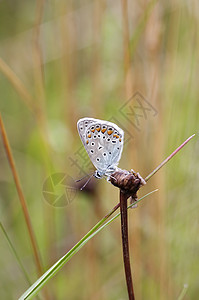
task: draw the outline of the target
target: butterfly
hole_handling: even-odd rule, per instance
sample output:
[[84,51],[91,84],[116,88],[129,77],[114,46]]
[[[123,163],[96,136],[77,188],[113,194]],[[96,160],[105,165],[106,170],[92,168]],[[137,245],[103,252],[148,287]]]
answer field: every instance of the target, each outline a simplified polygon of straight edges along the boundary
[[79,135],[84,146],[92,162],[96,169],[94,176],[99,179],[106,176],[109,181],[110,176],[118,169],[117,166],[121,157],[122,152],[123,148],[124,134],[123,130],[113,123],[107,121],[91,118],[81,118],[77,123],[77,127]]

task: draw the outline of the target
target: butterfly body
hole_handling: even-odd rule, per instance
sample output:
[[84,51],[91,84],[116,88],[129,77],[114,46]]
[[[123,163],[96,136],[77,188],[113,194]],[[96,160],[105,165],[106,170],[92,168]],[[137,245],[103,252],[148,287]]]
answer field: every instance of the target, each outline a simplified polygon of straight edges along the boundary
[[108,180],[113,172],[114,173],[117,169],[117,166],[121,157],[123,147],[124,133],[122,129],[115,124],[111,122],[101,120],[92,118],[82,118],[77,122],[77,126],[80,137],[83,144],[92,162],[96,169],[94,176],[99,179],[106,176]]

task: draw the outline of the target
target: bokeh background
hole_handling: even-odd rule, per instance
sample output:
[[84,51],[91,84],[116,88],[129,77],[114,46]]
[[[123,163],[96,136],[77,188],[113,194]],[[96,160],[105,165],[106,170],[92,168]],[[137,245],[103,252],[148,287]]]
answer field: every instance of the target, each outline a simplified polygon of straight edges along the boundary
[[[19,175],[42,260],[43,270],[47,269],[64,254],[119,201],[118,190],[104,180],[93,180],[90,186],[81,193],[71,189],[61,203],[48,195],[44,197],[43,190],[65,196],[65,189],[59,184],[62,176],[71,187],[73,181],[90,172],[91,166],[82,146],[76,128],[77,119],[85,116],[113,121],[124,129],[126,141],[119,166],[128,170],[132,168],[145,177],[165,158],[187,138],[198,131],[199,115],[199,83],[199,5],[196,0],[184,1],[133,1],[119,0],[48,1],[0,0],[0,109]],[[132,269],[136,299],[178,299],[184,285],[188,285],[184,299],[197,299],[199,292],[199,245],[198,224],[199,209],[198,196],[198,159],[199,143],[197,136],[146,184],[139,192],[139,197],[157,188],[159,191],[142,201],[137,208],[129,211],[129,229]],[[49,282],[46,289],[50,299],[127,299],[127,294],[123,268],[119,218],[94,238]],[[38,278],[37,270],[24,217],[3,144],[0,138],[0,219],[24,266],[32,283]],[[0,235],[0,299],[16,299],[29,287],[28,283],[1,230]],[[50,177],[52,186],[45,180]]]

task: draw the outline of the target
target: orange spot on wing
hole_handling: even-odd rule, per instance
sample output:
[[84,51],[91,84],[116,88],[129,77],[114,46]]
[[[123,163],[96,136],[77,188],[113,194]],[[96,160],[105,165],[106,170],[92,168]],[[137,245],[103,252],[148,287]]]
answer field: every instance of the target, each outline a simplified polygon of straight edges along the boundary
[[87,140],[86,143],[87,144],[90,142]]
[[113,130],[109,130],[107,131],[108,135],[111,135],[113,132]]
[[99,127],[95,129],[98,131],[99,132],[101,128]]
[[119,138],[119,135],[115,134],[114,133],[113,137]]
[[121,143],[121,138],[119,140]]
[[103,133],[108,129],[104,128],[100,130],[102,131],[101,132]]
[[88,138],[91,138],[91,134],[88,134]]
[[94,133],[95,129],[94,129],[90,131],[94,132],[92,133]]

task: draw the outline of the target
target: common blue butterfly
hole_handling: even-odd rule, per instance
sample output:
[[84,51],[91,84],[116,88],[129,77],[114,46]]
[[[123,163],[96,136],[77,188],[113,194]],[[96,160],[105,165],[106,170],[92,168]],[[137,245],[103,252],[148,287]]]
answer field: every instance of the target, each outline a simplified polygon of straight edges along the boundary
[[96,169],[94,176],[97,178],[107,177],[107,181],[110,178],[111,174],[118,170],[117,166],[121,157],[122,152],[123,148],[124,134],[123,130],[113,123],[107,121],[91,118],[81,118],[77,123],[77,128],[82,142],[92,162]]

